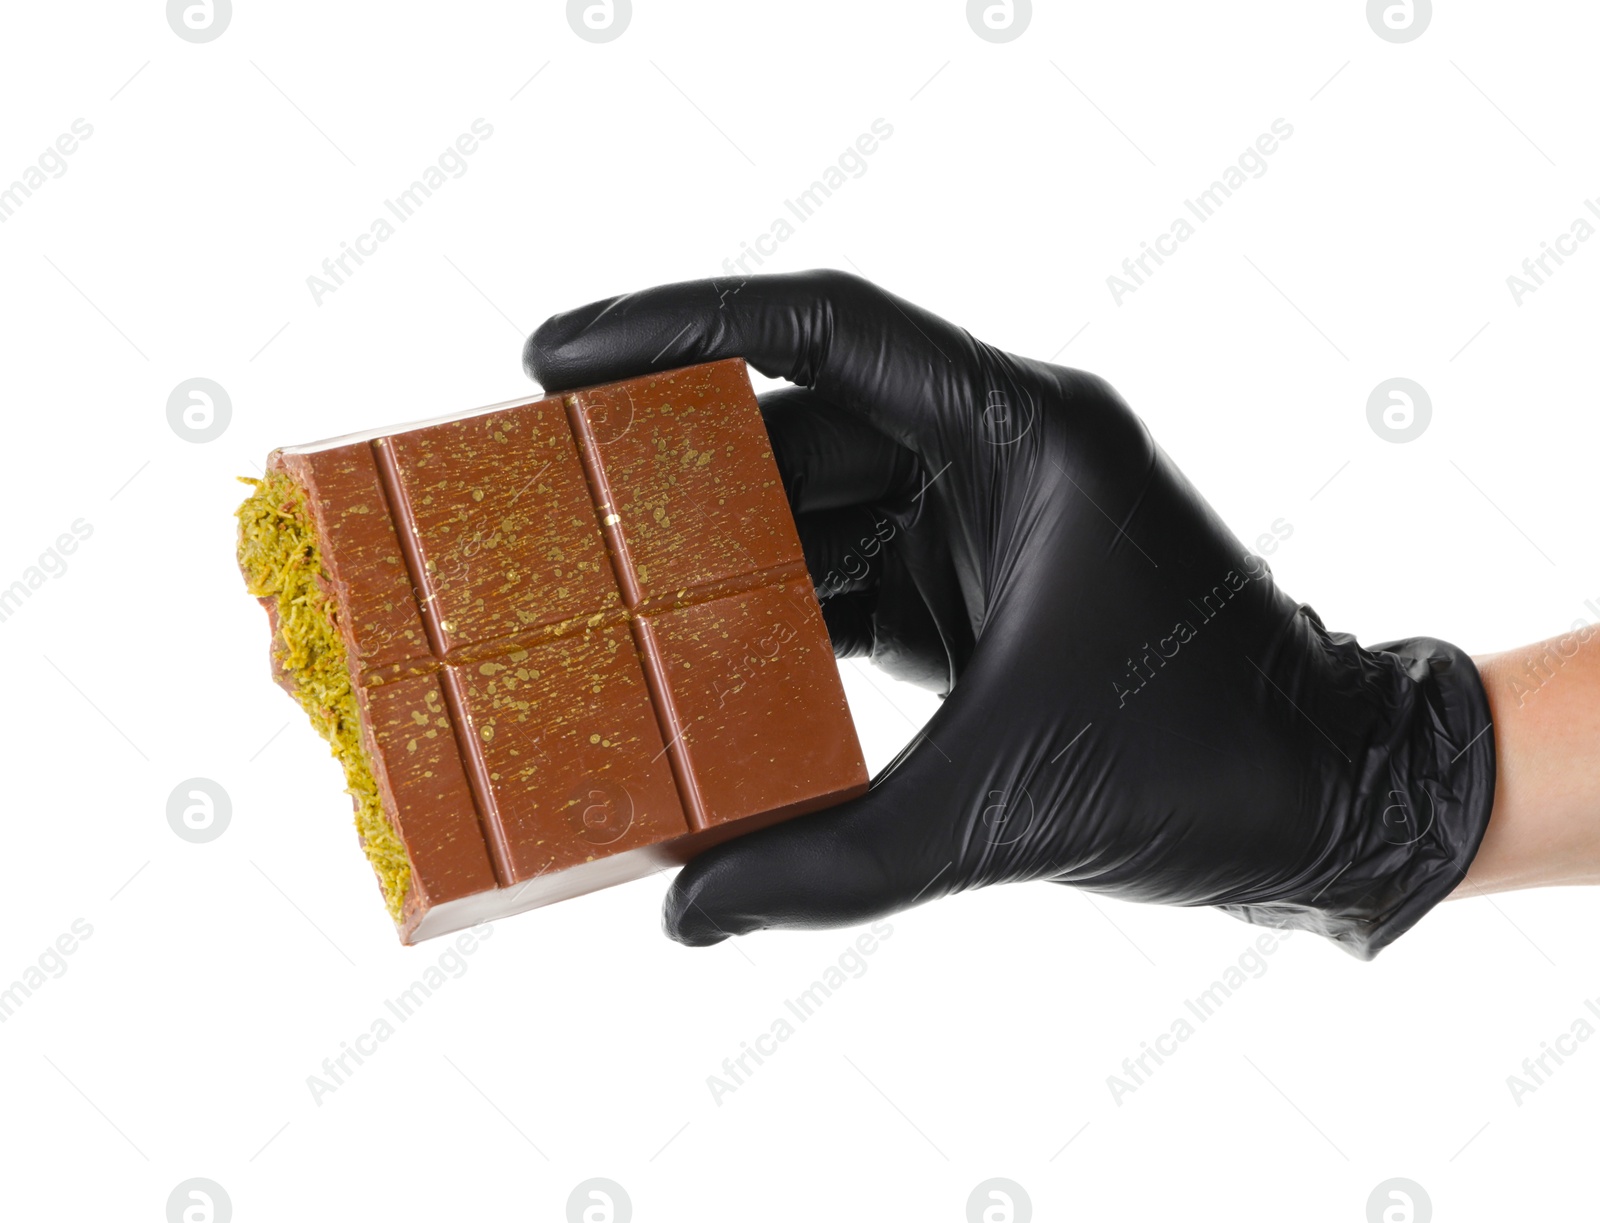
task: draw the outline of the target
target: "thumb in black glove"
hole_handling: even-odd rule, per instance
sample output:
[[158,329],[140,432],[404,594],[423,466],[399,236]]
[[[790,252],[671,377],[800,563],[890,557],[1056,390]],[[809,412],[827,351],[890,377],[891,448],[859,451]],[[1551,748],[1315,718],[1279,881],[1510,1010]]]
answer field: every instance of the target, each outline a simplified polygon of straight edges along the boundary
[[1278,589],[1265,563],[1236,540],[1115,392],[1096,376],[1007,354],[852,275],[814,272],[657,287],[550,318],[526,344],[526,370],[551,392],[734,355],[796,387],[762,397],[762,409],[837,654],[866,657],[892,674],[949,694],[941,708],[860,799],[760,831],[707,852],[679,872],[664,906],[668,934],[695,946],[764,927],[820,927],[860,922],[969,887],[1049,879],[1128,899],[1221,907],[1251,922],[1317,931],[1367,959],[1415,923],[1462,879],[1486,829],[1496,776],[1489,709],[1476,667],[1457,647],[1425,637],[1364,648]]

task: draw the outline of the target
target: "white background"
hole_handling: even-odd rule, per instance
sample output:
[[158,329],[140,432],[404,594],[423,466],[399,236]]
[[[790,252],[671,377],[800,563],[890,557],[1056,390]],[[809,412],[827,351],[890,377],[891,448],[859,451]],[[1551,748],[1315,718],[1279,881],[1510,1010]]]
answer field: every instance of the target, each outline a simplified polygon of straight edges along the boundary
[[[974,1185],[1004,1175],[1026,1188],[1036,1217],[1362,1221],[1377,1183],[1401,1175],[1424,1185],[1439,1221],[1570,1218],[1590,1193],[1600,1041],[1590,1042],[1519,1106],[1505,1081],[1600,996],[1593,893],[1553,891],[1446,904],[1370,965],[1300,934],[1120,1106],[1105,1081],[1251,945],[1255,932],[1223,914],[1127,906],[1040,884],[970,894],[902,915],[866,967],[720,1105],[706,1083],[851,944],[855,932],[765,935],[691,951],[659,934],[660,877],[504,921],[451,982],[320,1105],[305,1082],[447,946],[399,947],[356,843],[337,765],[267,674],[267,625],[234,569],[232,509],[269,448],[524,395],[520,342],[549,313],[646,284],[716,274],[879,117],[894,135],[761,269],[852,268],[1005,348],[1106,375],[1244,541],[1286,518],[1294,533],[1271,558],[1280,585],[1365,642],[1427,632],[1482,654],[1565,631],[1600,594],[1594,539],[1596,241],[1518,305],[1505,281],[1600,190],[1593,126],[1594,5],[1451,3],[1408,45],[1379,39],[1359,3],[1049,4],[1008,44],[980,40],[957,2],[638,3],[622,37],[599,46],[576,37],[560,3],[239,3],[223,36],[199,46],[175,36],[159,2],[118,3],[8,6],[0,39],[0,184],[17,177],[81,117],[94,133],[0,228],[7,457],[0,587],[16,579],[79,517],[94,533],[0,630],[9,770],[0,979],[16,978],[79,917],[94,933],[0,1028],[7,1213],[13,1217],[161,1220],[173,1185],[199,1175],[224,1185],[237,1219],[564,1218],[568,1191],[591,1175],[621,1182],[639,1220],[962,1219]],[[307,279],[479,117],[494,127],[468,166],[320,305]],[[1280,117],[1295,129],[1268,165],[1120,306],[1105,281]],[[873,769],[885,763],[932,707],[930,698],[847,666],[844,678]],[[1427,387],[1435,416],[1418,441],[1392,445],[1367,425],[1367,394],[1393,375]],[[168,829],[167,795],[194,775],[220,782],[234,804],[226,834],[194,846]],[[165,419],[169,391],[198,376],[230,392],[232,424],[207,445],[182,440]]]

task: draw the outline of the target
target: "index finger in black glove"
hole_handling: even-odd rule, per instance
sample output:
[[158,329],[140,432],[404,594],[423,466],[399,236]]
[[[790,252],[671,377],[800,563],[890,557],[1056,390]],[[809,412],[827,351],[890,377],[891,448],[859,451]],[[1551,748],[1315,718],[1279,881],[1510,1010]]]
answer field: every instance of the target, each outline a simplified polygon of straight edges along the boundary
[[763,374],[814,389],[833,404],[864,419],[917,452],[930,436],[927,368],[933,363],[947,366],[977,344],[966,333],[856,277],[836,272],[813,272],[742,279],[694,281],[652,288],[581,307],[546,320],[526,341],[523,368],[549,392],[739,355]]
[[891,676],[943,693],[948,690],[971,648],[970,630],[943,530],[922,496],[926,475],[917,456],[857,415],[842,410],[812,389],[789,387],[759,396],[761,411],[836,654],[841,658],[863,657]]

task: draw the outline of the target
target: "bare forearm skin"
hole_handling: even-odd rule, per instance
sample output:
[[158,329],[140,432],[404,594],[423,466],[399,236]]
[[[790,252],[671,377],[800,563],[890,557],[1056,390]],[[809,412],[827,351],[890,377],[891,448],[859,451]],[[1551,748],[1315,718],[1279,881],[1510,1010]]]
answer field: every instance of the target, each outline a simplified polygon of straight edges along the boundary
[[1466,876],[1451,898],[1533,887],[1600,883],[1600,626],[1586,625],[1556,639],[1475,660],[1486,687],[1494,726],[1497,779],[1489,827]]

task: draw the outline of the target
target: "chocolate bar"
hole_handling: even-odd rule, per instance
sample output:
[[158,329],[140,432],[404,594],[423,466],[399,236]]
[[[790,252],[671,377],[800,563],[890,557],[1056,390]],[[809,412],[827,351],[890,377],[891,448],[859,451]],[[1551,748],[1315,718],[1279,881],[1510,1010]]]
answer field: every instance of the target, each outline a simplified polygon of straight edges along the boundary
[[730,837],[864,793],[867,775],[811,580],[743,361],[732,359],[554,396],[501,404],[437,421],[276,450],[239,511],[239,565],[271,620],[273,674],[305,709],[344,767],[360,838],[403,942],[414,942],[659,871]]

